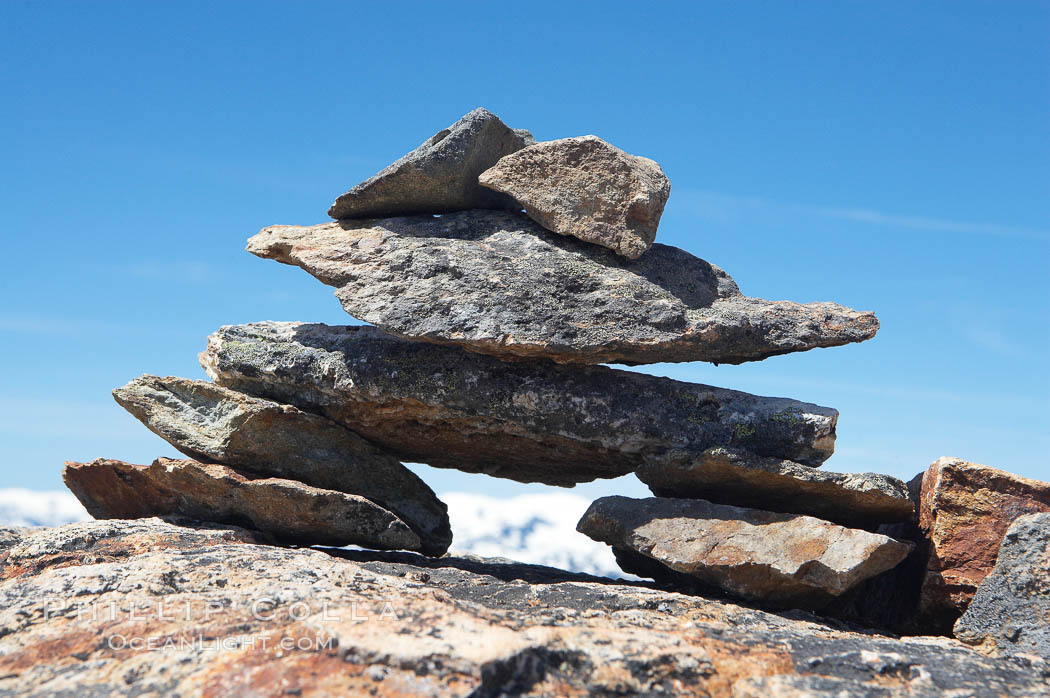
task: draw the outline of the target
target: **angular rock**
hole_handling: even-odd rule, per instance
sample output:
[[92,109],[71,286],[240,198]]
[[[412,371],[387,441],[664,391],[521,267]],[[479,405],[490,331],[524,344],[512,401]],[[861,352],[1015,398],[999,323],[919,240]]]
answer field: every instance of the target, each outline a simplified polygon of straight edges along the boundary
[[218,384],[321,414],[359,434],[404,460],[530,482],[564,485],[627,474],[647,456],[674,448],[698,450],[721,444],[817,465],[832,454],[837,411],[784,398],[771,398],[603,367],[568,367],[545,361],[506,362],[454,348],[402,340],[370,327],[331,327],[319,324],[259,323],[224,327],[210,337],[200,363]]
[[527,215],[548,230],[606,247],[629,259],[637,259],[653,245],[664,206],[670,193],[670,182],[658,164],[651,159],[630,155],[593,135],[537,143],[506,156],[479,176],[478,184],[511,196],[523,206]]
[[1026,514],[1050,511],[1050,483],[1029,479],[987,466],[947,457],[937,460],[910,485],[918,494],[919,526],[926,541],[928,560],[920,597],[919,622],[929,629],[947,634],[970,602],[978,586],[993,569],[1003,537],[1013,521]]
[[466,209],[493,209],[520,210],[520,206],[510,197],[479,186],[477,177],[501,158],[536,142],[529,131],[509,128],[494,114],[480,108],[472,111],[375,175],[337,198],[328,213],[335,219],[379,217],[418,214],[435,214]]
[[895,478],[874,473],[841,473],[819,470],[788,460],[754,456],[738,449],[713,448],[699,453],[676,451],[651,458],[636,471],[636,475],[657,497],[698,498],[714,502],[777,512],[809,515],[849,527],[873,529],[881,524],[909,520],[915,511],[906,485]]
[[352,222],[340,221],[312,227],[279,226],[267,228],[249,240],[247,249],[254,254],[303,268],[324,283],[337,288],[336,295],[349,314],[398,336],[464,347],[503,358],[542,357],[561,363],[645,363],[695,361],[736,364],[782,354],[863,341],[874,336],[879,326],[873,313],[854,311],[833,303],[772,302],[744,296],[726,272],[677,248],[656,244],[637,261],[627,261],[607,249],[550,233],[520,214],[467,210],[446,215]]
[[93,517],[104,519],[138,518],[178,515],[206,522],[236,524],[258,531],[286,544],[343,546],[356,545],[381,549],[421,550],[422,544],[418,536],[396,515],[363,497],[309,486],[290,480],[275,478],[254,479],[227,466],[161,458],[148,467],[114,460],[98,459],[89,463],[66,463],[62,479]]
[[673,570],[744,598],[778,606],[818,609],[862,581],[894,567],[904,559],[913,546],[882,535],[844,527],[807,516],[781,514],[712,503],[704,500],[659,498],[637,499],[616,496],[597,499],[583,516],[577,530],[592,538],[616,548],[647,557]]
[[1050,513],[1024,515],[1013,522],[1003,539],[993,571],[981,582],[966,611],[953,628],[955,637],[992,654],[1027,654],[1050,661]]
[[145,375],[112,392],[116,401],[153,431],[189,457],[203,462],[224,464],[254,474],[296,480],[312,486],[366,497],[396,514],[421,537],[424,553],[442,555],[453,540],[446,506],[422,480],[395,459],[356,434],[324,418],[288,405],[253,397],[211,383],[180,378]]
[[[231,540],[192,544],[197,530],[154,519],[102,521],[32,531],[14,556],[0,555],[0,695],[74,696],[275,695],[491,696],[510,695],[549,696],[907,696],[911,698],[1045,696],[1050,689],[1046,675],[1019,660],[987,658],[950,638],[901,638],[849,630],[803,613],[777,615],[718,601],[540,567],[469,557],[422,558],[413,554],[278,548]],[[157,641],[159,651],[135,651],[123,643],[133,638]],[[281,648],[289,640],[308,649]]]

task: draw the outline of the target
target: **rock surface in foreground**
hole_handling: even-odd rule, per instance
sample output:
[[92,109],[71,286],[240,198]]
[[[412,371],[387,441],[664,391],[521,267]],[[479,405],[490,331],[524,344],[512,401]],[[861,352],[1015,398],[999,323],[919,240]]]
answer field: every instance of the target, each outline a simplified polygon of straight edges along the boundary
[[680,249],[656,244],[637,261],[627,261],[609,250],[546,231],[522,215],[489,211],[465,211],[446,215],[361,221],[339,221],[312,227],[278,226],[267,228],[249,240],[247,249],[256,255],[303,268],[324,283],[337,288],[336,294],[348,314],[399,336],[465,347],[473,351],[504,357],[545,357],[561,363],[629,363],[700,361],[735,364],[781,354],[864,341],[874,336],[879,324],[872,312],[858,312],[833,303],[774,302],[745,297],[725,271]]
[[658,164],[650,159],[631,155],[594,136],[582,136],[538,143],[504,157],[491,168],[482,173],[478,180],[481,185],[509,195],[523,206],[527,215],[548,230],[606,247],[630,259],[636,259],[646,252],[654,241],[661,216],[670,191],[670,182]]
[[788,460],[754,456],[742,451],[714,447],[700,453],[677,451],[648,459],[635,473],[657,497],[692,498],[777,512],[809,515],[849,527],[872,529],[882,524],[908,520],[915,511],[906,485],[895,478],[874,473],[839,473],[820,470]]
[[996,654],[1029,654],[1050,662],[1050,513],[1024,515],[1013,523],[1004,537],[994,569],[981,583],[967,610],[956,624],[954,630],[955,636],[966,643],[980,646],[981,650]]
[[923,625],[947,634],[970,602],[978,586],[993,569],[1003,537],[1011,524],[1022,515],[1050,511],[1050,483],[1029,479],[1001,470],[955,458],[940,458],[912,483],[912,488],[919,491],[919,526],[927,542],[928,564],[920,596],[920,618]]
[[393,512],[418,533],[428,554],[442,555],[451,543],[452,535],[446,507],[423,481],[394,458],[340,425],[292,406],[249,396],[211,383],[180,378],[145,375],[114,391],[114,399],[145,425],[189,457],[205,462],[216,462],[256,474],[295,480],[315,487],[364,496]]
[[535,142],[529,131],[509,129],[495,114],[479,108],[472,111],[375,175],[337,198],[329,211],[330,216],[338,219],[439,213],[473,208],[520,210],[520,206],[509,196],[481,187],[477,180],[478,176],[501,158]]
[[837,411],[788,399],[759,397],[739,392],[602,367],[568,367],[545,361],[506,362],[454,348],[401,340],[369,327],[332,327],[319,324],[259,323],[224,327],[211,336],[200,362],[218,384],[325,415],[406,461],[552,485],[567,485],[630,473],[646,455],[674,448],[702,449],[721,444],[817,465],[832,454]]
[[[910,551],[912,546],[878,534],[843,527],[810,517],[776,513],[715,504],[703,500],[659,498],[637,499],[616,496],[597,499],[582,517],[577,530],[614,548],[640,554],[674,570],[743,598],[786,607],[819,608],[855,585],[900,563]],[[628,569],[624,571],[646,574],[648,570]]]
[[422,544],[418,536],[394,514],[363,497],[312,487],[294,481],[276,478],[251,479],[226,466],[160,458],[148,467],[114,460],[98,459],[89,463],[66,463],[62,479],[93,517],[104,519],[118,519],[178,515],[209,522],[244,525],[269,536],[277,542],[305,545],[357,545],[381,549],[421,550]]
[[[989,658],[947,638],[897,639],[848,631],[799,613],[790,618],[705,599],[535,567],[464,558],[428,559],[405,553],[341,552],[339,557],[316,550],[274,548],[246,543],[237,531],[196,530],[150,518],[138,521],[100,521],[29,532],[0,556],[0,695],[330,695],[533,696],[599,695],[802,696],[826,687],[848,696],[1037,696],[1050,690],[1046,677],[1027,663]],[[129,638],[153,638],[173,645],[159,652],[122,645]],[[111,604],[117,621],[89,609]]]

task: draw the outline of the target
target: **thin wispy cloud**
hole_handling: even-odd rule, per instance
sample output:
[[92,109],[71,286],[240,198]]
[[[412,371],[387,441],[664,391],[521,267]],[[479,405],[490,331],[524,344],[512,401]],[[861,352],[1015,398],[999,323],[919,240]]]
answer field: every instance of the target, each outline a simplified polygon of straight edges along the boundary
[[938,233],[952,233],[1043,240],[1050,240],[1050,230],[990,222],[965,221],[947,218],[902,215],[865,208],[827,206],[779,201],[762,197],[731,195],[695,189],[687,189],[676,192],[678,201],[685,200],[689,208],[700,215],[718,220],[726,221],[741,217],[774,215],[781,218],[787,215],[798,217],[812,217]]

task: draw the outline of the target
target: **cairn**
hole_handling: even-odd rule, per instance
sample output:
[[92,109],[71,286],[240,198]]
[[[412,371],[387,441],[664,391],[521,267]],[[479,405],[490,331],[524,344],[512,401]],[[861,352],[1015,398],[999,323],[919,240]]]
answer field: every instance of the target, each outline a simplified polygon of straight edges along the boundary
[[650,499],[599,498],[579,523],[580,532],[612,546],[624,570],[645,576],[714,587],[739,597],[777,606],[819,608],[905,559],[913,545],[877,532],[881,525],[909,520],[915,511],[904,483],[885,475],[832,473],[817,469],[833,452],[838,412],[813,404],[661,378],[599,365],[697,361],[732,364],[872,339],[879,327],[875,315],[830,303],[773,302],[745,296],[724,270],[685,251],[654,242],[671,185],[658,164],[590,136],[542,142],[479,108],[336,200],[323,225],[267,227],[247,242],[251,254],[300,267],[330,287],[347,313],[372,327],[269,322],[223,327],[211,336],[199,360],[213,382],[143,375],[113,393],[119,404],[190,459],[140,466],[109,460],[67,464],[64,480],[94,516],[104,518],[179,515],[252,528],[283,544],[355,545],[442,556],[452,542],[446,506],[402,461],[561,486],[635,473],[655,494]]

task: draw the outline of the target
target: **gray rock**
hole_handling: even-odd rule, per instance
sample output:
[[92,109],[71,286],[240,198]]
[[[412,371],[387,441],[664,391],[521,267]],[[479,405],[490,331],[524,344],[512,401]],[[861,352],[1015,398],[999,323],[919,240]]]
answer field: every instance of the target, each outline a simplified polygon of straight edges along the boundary
[[819,608],[864,580],[898,565],[913,546],[875,533],[843,527],[811,517],[776,513],[712,503],[704,500],[660,498],[636,499],[616,496],[597,499],[580,520],[578,530],[593,539],[661,563],[673,571],[688,575],[740,597],[773,605],[800,608]]
[[[234,531],[203,530],[156,519],[99,521],[36,530],[10,555],[0,554],[0,695],[61,697],[243,695],[424,695],[436,698],[514,696],[758,696],[907,696],[911,698],[1047,696],[1047,676],[1018,660],[986,658],[951,638],[898,638],[828,623],[807,613],[775,614],[738,605],[651,588],[651,583],[615,582],[521,563],[449,556],[434,560],[407,553],[277,548],[246,541]],[[158,651],[113,650],[127,637],[176,641]],[[304,642],[311,650],[279,651],[281,638]],[[203,641],[178,645],[181,638]]]
[[225,464],[251,473],[296,480],[316,487],[363,496],[394,512],[419,535],[426,554],[442,555],[453,541],[446,506],[421,479],[388,454],[342,426],[292,406],[249,396],[211,383],[180,378],[145,375],[112,392],[116,401],[153,431],[187,456],[204,462]]
[[329,211],[330,216],[336,219],[391,216],[430,213],[434,214],[465,209],[482,208],[520,210],[520,206],[510,197],[479,186],[477,176],[493,165],[502,157],[534,143],[536,139],[526,130],[509,128],[495,115],[480,107],[472,111],[375,175],[337,198]]
[[566,485],[630,473],[645,456],[675,448],[702,449],[719,445],[740,447],[750,451],[817,465],[832,454],[837,411],[788,399],[758,397],[745,393],[597,366],[569,367],[546,361],[507,362],[455,348],[402,340],[370,327],[331,327],[321,324],[257,323],[223,328],[211,336],[200,361],[210,376],[221,385],[324,415],[405,460],[531,482]]
[[699,360],[735,364],[781,354],[862,341],[874,337],[879,323],[871,312],[857,312],[833,303],[771,302],[743,296],[726,272],[677,248],[656,244],[637,261],[629,261],[604,248],[548,232],[521,214],[470,210],[446,215],[352,222],[342,221],[311,227],[279,226],[265,229],[248,241],[248,252],[301,267],[324,283],[337,288],[336,295],[349,314],[402,337],[460,346],[504,358],[543,357],[562,363],[620,363],[637,364]]
[[308,486],[295,481],[277,478],[254,478],[226,466],[162,458],[147,467],[109,459],[97,459],[89,463],[66,463],[62,479],[93,517],[101,519],[128,519],[178,515],[206,522],[234,524],[258,531],[281,543],[337,546],[354,545],[382,549],[421,550],[422,544],[418,536],[393,513],[362,497]]
[[649,249],[655,239],[662,212],[670,192],[670,182],[658,164],[651,159],[630,155],[593,135],[538,143],[507,156],[481,174],[478,181],[481,185],[509,195],[523,206],[527,215],[550,231],[575,237],[610,249],[630,259],[637,259]]
[[1021,516],[1011,525],[1003,539],[993,571],[981,582],[972,601],[954,628],[955,637],[993,655],[1033,655],[1044,660],[1050,660],[1050,512]]
[[700,452],[676,451],[652,457],[635,472],[657,497],[699,498],[714,502],[787,513],[810,515],[849,527],[872,529],[882,524],[909,520],[915,511],[905,483],[895,478],[875,473],[841,473],[819,470],[788,460],[756,456],[737,449],[713,448]]

